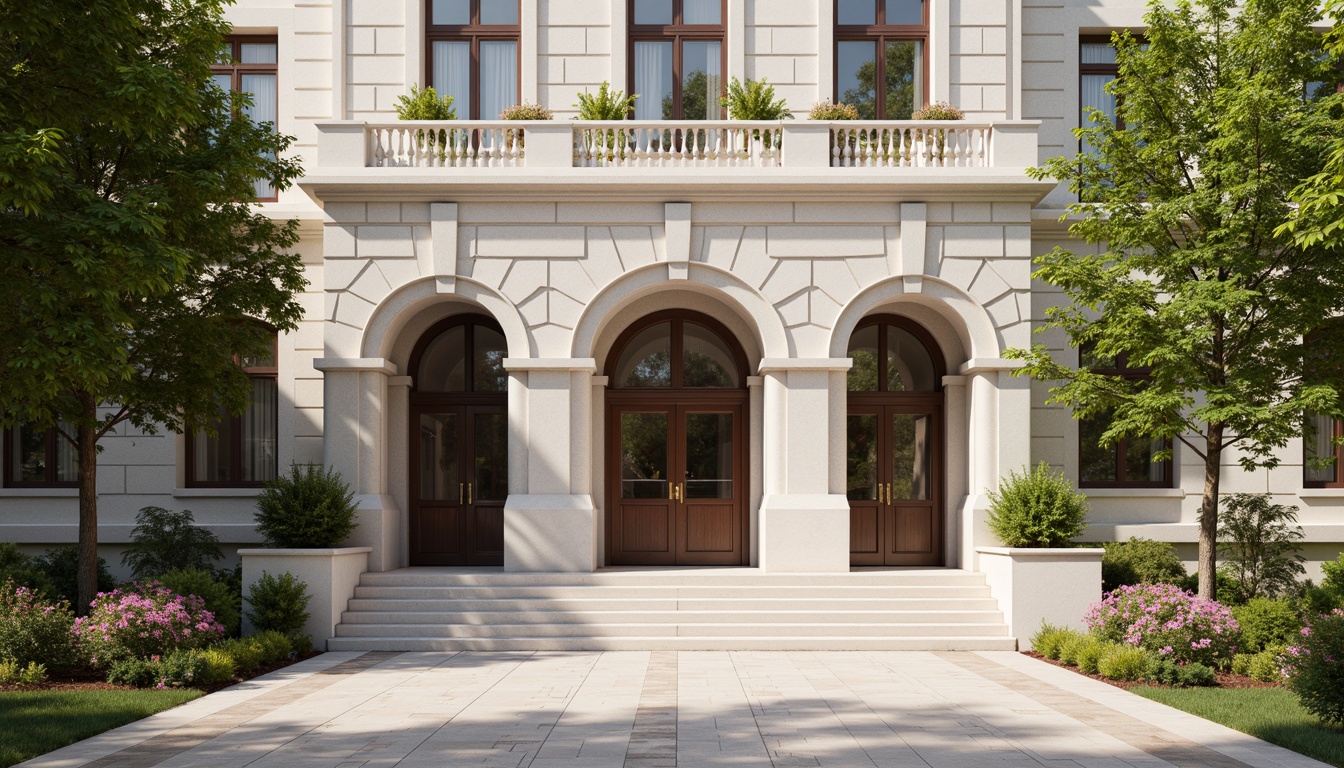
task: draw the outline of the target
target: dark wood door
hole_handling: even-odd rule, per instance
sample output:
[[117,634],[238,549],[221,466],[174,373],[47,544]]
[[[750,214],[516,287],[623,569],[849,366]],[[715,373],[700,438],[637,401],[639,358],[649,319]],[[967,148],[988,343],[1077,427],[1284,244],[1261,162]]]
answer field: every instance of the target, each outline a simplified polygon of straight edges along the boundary
[[609,500],[608,553],[613,565],[733,565],[745,563],[745,505],[746,495],[744,406],[741,397],[679,398],[675,396],[646,395],[611,403],[608,410]]
[[412,407],[410,545],[410,565],[503,565],[503,508],[507,494],[507,415],[503,405],[425,405]]
[[943,561],[942,456],[942,408],[935,396],[912,396],[903,403],[883,403],[851,396],[847,419],[847,490],[851,511],[851,564],[860,566],[901,565],[940,565]]

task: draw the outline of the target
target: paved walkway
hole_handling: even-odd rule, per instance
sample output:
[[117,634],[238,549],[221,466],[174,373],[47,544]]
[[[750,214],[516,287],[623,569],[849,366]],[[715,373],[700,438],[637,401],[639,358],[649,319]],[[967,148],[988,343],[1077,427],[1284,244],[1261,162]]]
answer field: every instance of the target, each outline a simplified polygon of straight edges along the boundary
[[670,652],[330,653],[32,760],[24,767],[169,768],[351,768],[475,766],[521,768],[685,768],[695,766],[875,766],[879,768],[1111,768],[1162,766],[1232,768],[1304,768],[1324,765],[1241,734],[1016,653],[846,652]]

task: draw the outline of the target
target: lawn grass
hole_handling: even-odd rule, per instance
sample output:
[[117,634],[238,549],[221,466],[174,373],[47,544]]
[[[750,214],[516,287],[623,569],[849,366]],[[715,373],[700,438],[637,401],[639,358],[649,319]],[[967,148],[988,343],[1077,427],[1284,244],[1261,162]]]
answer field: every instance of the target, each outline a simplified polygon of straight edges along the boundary
[[49,690],[0,692],[0,768],[14,764],[197,698],[203,692],[189,689],[162,690]]
[[1344,768],[1344,730],[1324,725],[1301,707],[1295,694],[1283,688],[1192,688],[1180,689],[1144,686],[1136,686],[1131,692],[1215,722],[1338,767]]

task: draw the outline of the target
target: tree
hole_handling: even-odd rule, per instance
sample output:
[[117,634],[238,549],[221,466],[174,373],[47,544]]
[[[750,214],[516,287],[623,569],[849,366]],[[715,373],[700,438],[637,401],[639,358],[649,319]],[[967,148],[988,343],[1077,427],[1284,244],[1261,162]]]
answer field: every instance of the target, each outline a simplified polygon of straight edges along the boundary
[[56,428],[77,447],[79,498],[78,609],[85,611],[96,590],[98,440],[125,422],[144,430],[207,429],[220,408],[241,413],[251,388],[236,360],[265,352],[272,334],[252,318],[281,331],[295,329],[302,312],[295,295],[305,284],[298,256],[287,251],[296,241],[296,222],[275,222],[252,209],[254,180],[266,179],[282,190],[301,172],[296,162],[281,157],[291,141],[243,115],[244,99],[213,87],[210,73],[229,32],[219,0],[55,0],[37,9],[30,3],[0,0],[0,250],[0,427]]
[[[1232,0],[1149,4],[1146,47],[1127,34],[1115,36],[1120,75],[1113,85],[1120,127],[1098,112],[1078,135],[1096,151],[1054,159],[1032,172],[1035,177],[1065,180],[1082,201],[1070,207],[1071,234],[1090,249],[1059,248],[1037,260],[1037,278],[1059,287],[1071,303],[1048,310],[1043,329],[1063,330],[1074,347],[1094,349],[1098,358],[1128,357],[1130,367],[1152,369],[1145,381],[1106,375],[1056,359],[1041,345],[1008,353],[1028,361],[1024,372],[1052,384],[1049,401],[1072,407],[1075,418],[1110,417],[1100,441],[1108,445],[1127,435],[1179,441],[1204,463],[1204,486],[1199,515],[1199,595],[1213,598],[1220,480],[1225,455],[1249,469],[1277,465],[1277,450],[1303,435],[1310,412],[1339,415],[1342,384],[1335,372],[1344,361],[1344,328],[1323,321],[1344,311],[1344,262],[1337,249],[1299,242],[1278,228],[1289,218],[1288,193],[1303,179],[1322,169],[1325,137],[1341,135],[1336,99],[1305,99],[1308,83],[1333,80],[1336,63],[1312,28],[1321,19],[1316,0],[1246,0],[1238,10]],[[1153,459],[1171,458],[1169,447]]]

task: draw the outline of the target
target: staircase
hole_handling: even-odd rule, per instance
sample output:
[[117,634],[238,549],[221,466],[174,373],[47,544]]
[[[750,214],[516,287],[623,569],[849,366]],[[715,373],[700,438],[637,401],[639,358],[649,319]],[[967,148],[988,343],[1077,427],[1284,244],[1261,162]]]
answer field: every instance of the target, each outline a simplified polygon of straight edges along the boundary
[[594,573],[506,573],[497,569],[416,568],[364,575],[327,648],[334,651],[573,650],[1015,650],[1016,644],[981,574],[951,569],[860,570],[845,574],[766,574],[752,568],[605,569]]

